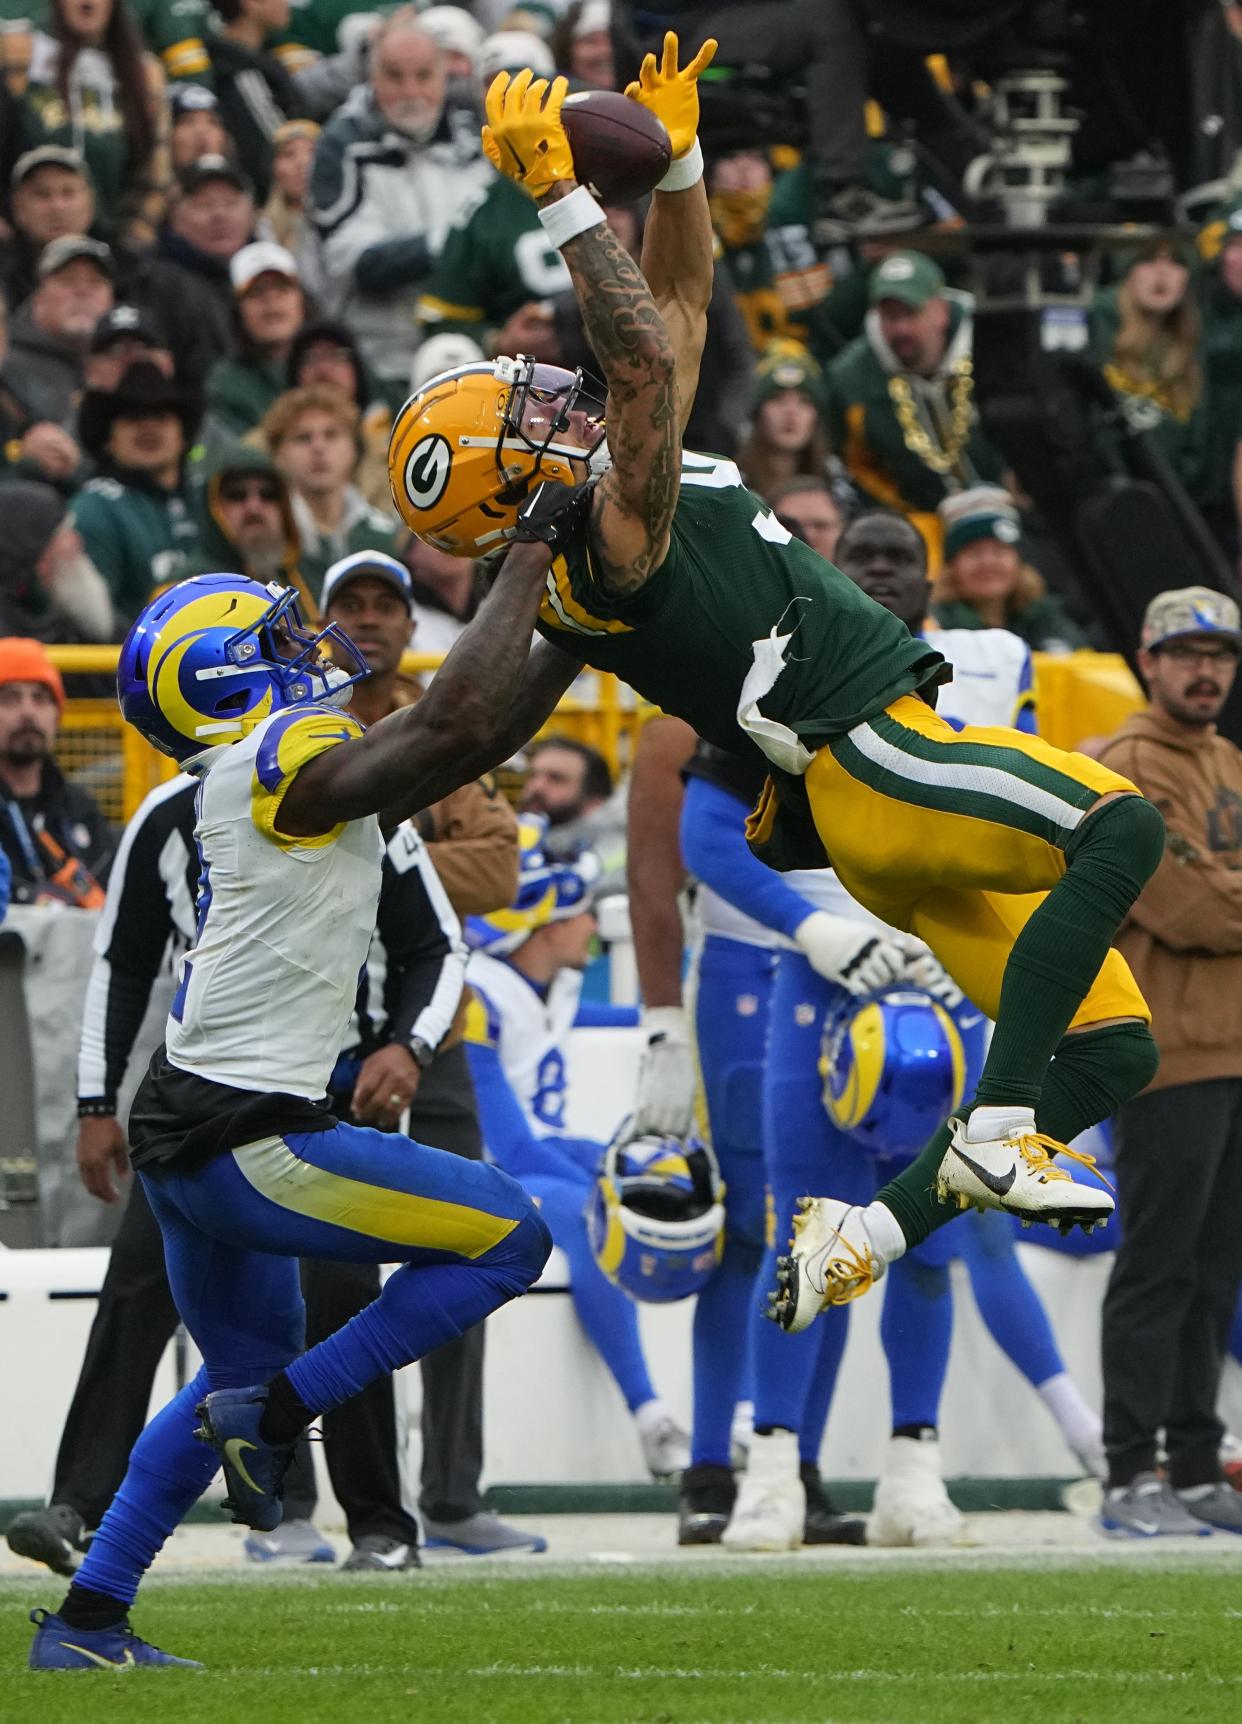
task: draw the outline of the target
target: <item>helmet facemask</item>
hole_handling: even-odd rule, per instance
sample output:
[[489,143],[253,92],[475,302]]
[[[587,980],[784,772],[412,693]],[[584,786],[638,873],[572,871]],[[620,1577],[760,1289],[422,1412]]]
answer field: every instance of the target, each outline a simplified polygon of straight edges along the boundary
[[[337,706],[345,706],[349,689],[371,673],[364,656],[338,623],[328,623],[316,631],[308,628],[302,615],[295,588],[269,588],[278,595],[263,616],[239,630],[225,642],[224,653],[227,663],[252,672],[259,665],[269,673],[285,707],[312,702]],[[321,650],[326,643],[335,644],[352,671],[324,656]],[[216,674],[224,676],[229,673],[222,667]]]
[[[498,495],[497,501],[507,505],[520,504],[543,476],[543,465],[548,455],[585,462],[592,473],[596,472],[595,456],[606,448],[604,423],[605,391],[603,385],[580,368],[573,373],[520,356],[511,363],[515,375],[504,405],[496,449],[497,470],[506,481],[511,471],[504,454],[514,440],[535,457],[534,471],[525,472]],[[585,433],[578,441],[573,439],[575,429]],[[583,416],[577,427],[574,423],[575,413]]]

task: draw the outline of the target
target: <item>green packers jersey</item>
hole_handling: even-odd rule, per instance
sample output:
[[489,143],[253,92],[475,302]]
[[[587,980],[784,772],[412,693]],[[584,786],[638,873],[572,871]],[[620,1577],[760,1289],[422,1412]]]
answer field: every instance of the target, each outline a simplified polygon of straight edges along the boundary
[[572,287],[568,267],[540,224],[538,209],[530,197],[509,179],[498,174],[482,199],[467,205],[446,237],[443,249],[417,308],[424,335],[457,331],[481,340],[487,330],[498,328],[526,302],[548,300]]
[[[733,752],[747,752],[746,731],[777,761],[791,757],[769,741],[774,728],[784,728],[791,748],[815,749],[879,713],[901,695],[949,678],[942,655],[781,526],[759,498],[745,488],[733,462],[686,452],[683,456],[680,491],[666,559],[637,593],[619,599],[604,592],[587,535],[552,562],[538,624],[541,634],[597,669],[614,672],[649,701],[690,723],[703,738]],[[744,697],[752,718],[744,728],[737,713]]]

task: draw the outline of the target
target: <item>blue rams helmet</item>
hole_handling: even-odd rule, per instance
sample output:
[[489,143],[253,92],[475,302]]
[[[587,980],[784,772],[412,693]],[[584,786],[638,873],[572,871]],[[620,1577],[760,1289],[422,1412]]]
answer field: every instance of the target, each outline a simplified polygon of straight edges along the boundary
[[519,887],[512,906],[484,915],[468,916],[465,921],[465,939],[470,949],[500,957],[514,952],[541,926],[578,915],[591,908],[591,895],[600,873],[600,864],[594,852],[584,849],[572,857],[552,858],[542,848],[548,822],[542,814],[524,814],[519,824]]
[[633,1298],[647,1302],[673,1302],[697,1293],[717,1268],[724,1245],[724,1188],[713,1151],[694,1136],[686,1140],[650,1135],[623,1141],[624,1126],[608,1147],[587,1212],[588,1235],[597,1262],[606,1275]]
[[966,1057],[957,1024],[941,1004],[920,990],[893,988],[862,1000],[847,996],[826,1018],[820,1063],[825,1108],[836,1127],[877,1156],[915,1156],[962,1101],[966,1074]]
[[[318,701],[342,705],[346,689],[369,673],[366,662],[345,633],[334,623],[314,633],[304,624],[294,589],[225,573],[208,573],[183,580],[151,600],[132,625],[117,660],[118,699],[123,715],[154,747],[183,764],[210,747],[234,743],[277,710]],[[342,658],[355,667],[352,672],[328,661],[319,650],[330,640],[343,647]]]

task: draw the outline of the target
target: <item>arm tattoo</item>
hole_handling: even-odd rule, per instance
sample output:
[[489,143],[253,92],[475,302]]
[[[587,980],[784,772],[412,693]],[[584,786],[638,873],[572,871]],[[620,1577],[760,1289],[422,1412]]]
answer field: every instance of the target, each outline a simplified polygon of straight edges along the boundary
[[642,528],[646,547],[620,564],[601,554],[604,588],[616,593],[632,592],[643,585],[661,554],[676,506],[680,473],[680,420],[673,347],[642,271],[606,225],[588,229],[563,247],[588,339],[604,374],[608,390],[607,421],[613,470],[600,484],[602,498]]

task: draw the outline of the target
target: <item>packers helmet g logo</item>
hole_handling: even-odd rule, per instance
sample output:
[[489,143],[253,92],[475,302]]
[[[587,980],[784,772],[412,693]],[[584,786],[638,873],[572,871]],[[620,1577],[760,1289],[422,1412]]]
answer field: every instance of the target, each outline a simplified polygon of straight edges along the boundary
[[452,451],[446,438],[438,433],[421,438],[408,457],[404,472],[404,488],[407,499],[414,508],[423,511],[433,508],[441,498],[448,484],[452,462]]

